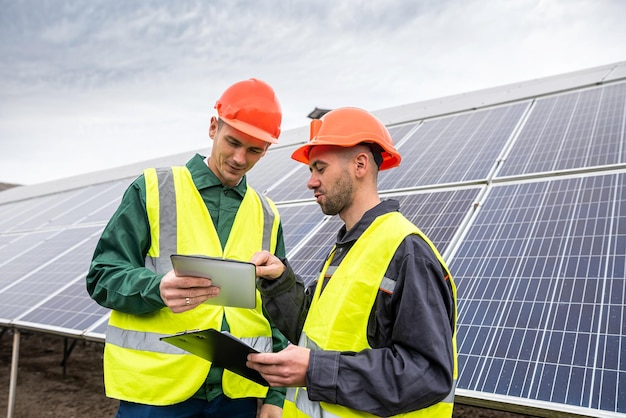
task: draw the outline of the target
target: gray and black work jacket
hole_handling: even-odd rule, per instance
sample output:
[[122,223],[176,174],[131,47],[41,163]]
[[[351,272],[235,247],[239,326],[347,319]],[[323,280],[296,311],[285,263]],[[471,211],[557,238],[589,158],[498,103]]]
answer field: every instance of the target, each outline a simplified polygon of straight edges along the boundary
[[[306,377],[309,400],[336,404],[382,416],[389,416],[424,408],[443,400],[453,387],[453,356],[452,339],[455,317],[453,291],[441,265],[427,243],[417,235],[409,235],[399,246],[387,269],[383,283],[370,314],[367,332],[368,342],[372,348],[358,352],[312,351]],[[301,278],[287,272],[276,281],[260,280],[259,287],[265,308],[275,324],[291,342],[297,345],[317,281],[306,289]],[[361,220],[348,232],[343,225],[338,233],[335,253],[329,269],[338,266],[356,241],[377,217],[392,211],[399,211],[399,202],[387,199],[365,213]]]

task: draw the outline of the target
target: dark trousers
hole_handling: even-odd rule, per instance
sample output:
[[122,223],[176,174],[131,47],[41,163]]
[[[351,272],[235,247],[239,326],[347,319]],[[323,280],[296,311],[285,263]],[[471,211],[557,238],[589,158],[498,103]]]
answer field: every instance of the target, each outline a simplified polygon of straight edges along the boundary
[[209,402],[199,399],[192,398],[177,404],[166,406],[153,406],[121,401],[116,418],[222,418],[226,417],[231,418],[252,418],[256,417],[257,409],[257,398],[231,399],[222,395]]

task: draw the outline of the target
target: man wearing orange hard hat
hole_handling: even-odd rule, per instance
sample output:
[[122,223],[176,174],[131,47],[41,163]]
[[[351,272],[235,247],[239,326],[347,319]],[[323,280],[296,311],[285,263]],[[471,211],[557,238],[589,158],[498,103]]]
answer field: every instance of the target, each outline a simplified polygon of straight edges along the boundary
[[[285,388],[268,388],[161,341],[160,337],[189,330],[210,328],[225,331],[247,342],[260,351],[280,351],[289,343],[265,314],[258,291],[256,309],[245,309],[203,303],[220,293],[208,278],[176,276],[169,257],[173,254],[202,255],[250,262],[255,253],[264,251],[275,257],[285,258],[285,251],[280,216],[273,202],[247,185],[246,174],[265,153],[269,146],[278,142],[282,116],[280,104],[273,89],[265,82],[253,78],[235,83],[226,89],[214,105],[218,115],[210,119],[209,135],[213,142],[209,158],[196,153],[184,166],[146,169],[127,189],[117,210],[104,230],[96,247],[86,282],[91,297],[101,305],[111,309],[104,354],[104,376],[107,396],[120,400],[117,417],[257,417],[272,418],[281,416],[285,393]],[[290,273],[284,266],[279,272],[256,272],[261,275]]]
[[[398,200],[380,200],[377,188],[377,172],[399,166],[401,158],[386,127],[372,114],[361,109],[348,107],[333,110],[311,123],[310,141],[293,152],[292,158],[307,165],[312,172],[307,184],[325,215],[338,215],[344,223],[315,283],[305,293],[302,279],[289,275],[264,277],[260,285],[266,310],[284,334],[294,343],[279,353],[248,354],[248,366],[259,371],[271,385],[288,387],[283,417],[364,417],[379,416],[452,417],[457,371],[456,342],[456,292],[454,283],[445,262],[431,241],[413,224],[401,214]],[[280,267],[282,261],[270,256],[265,264]]]

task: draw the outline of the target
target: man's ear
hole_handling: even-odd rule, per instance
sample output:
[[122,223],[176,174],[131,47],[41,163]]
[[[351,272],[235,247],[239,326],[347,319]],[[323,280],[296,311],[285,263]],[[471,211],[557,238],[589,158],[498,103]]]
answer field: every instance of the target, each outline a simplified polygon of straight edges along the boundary
[[367,173],[370,162],[367,153],[363,152],[360,152],[355,155],[354,159],[355,167],[356,168],[355,173],[357,177],[363,177]]
[[216,117],[214,116],[212,116],[209,129],[209,137],[212,139],[214,139],[218,129],[218,121]]

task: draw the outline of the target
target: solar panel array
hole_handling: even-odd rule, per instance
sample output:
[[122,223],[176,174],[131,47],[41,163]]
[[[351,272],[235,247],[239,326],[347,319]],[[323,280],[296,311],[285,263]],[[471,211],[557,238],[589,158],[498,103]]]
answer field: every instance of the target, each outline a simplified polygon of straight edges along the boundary
[[[400,167],[379,174],[380,197],[400,200],[402,212],[430,237],[448,262],[457,284],[459,313],[458,329],[459,367],[458,394],[470,398],[494,398],[503,403],[597,416],[610,414],[626,417],[626,181],[626,82],[621,81],[435,117],[405,121],[389,128],[403,159]],[[0,205],[0,325],[37,329],[79,337],[103,339],[108,311],[89,300],[83,282],[96,241],[132,178]],[[308,284],[315,279],[342,223],[340,219],[323,215],[306,187],[308,168],[288,158],[296,146],[272,147],[249,174],[249,184],[273,198],[280,210],[289,261]]]

